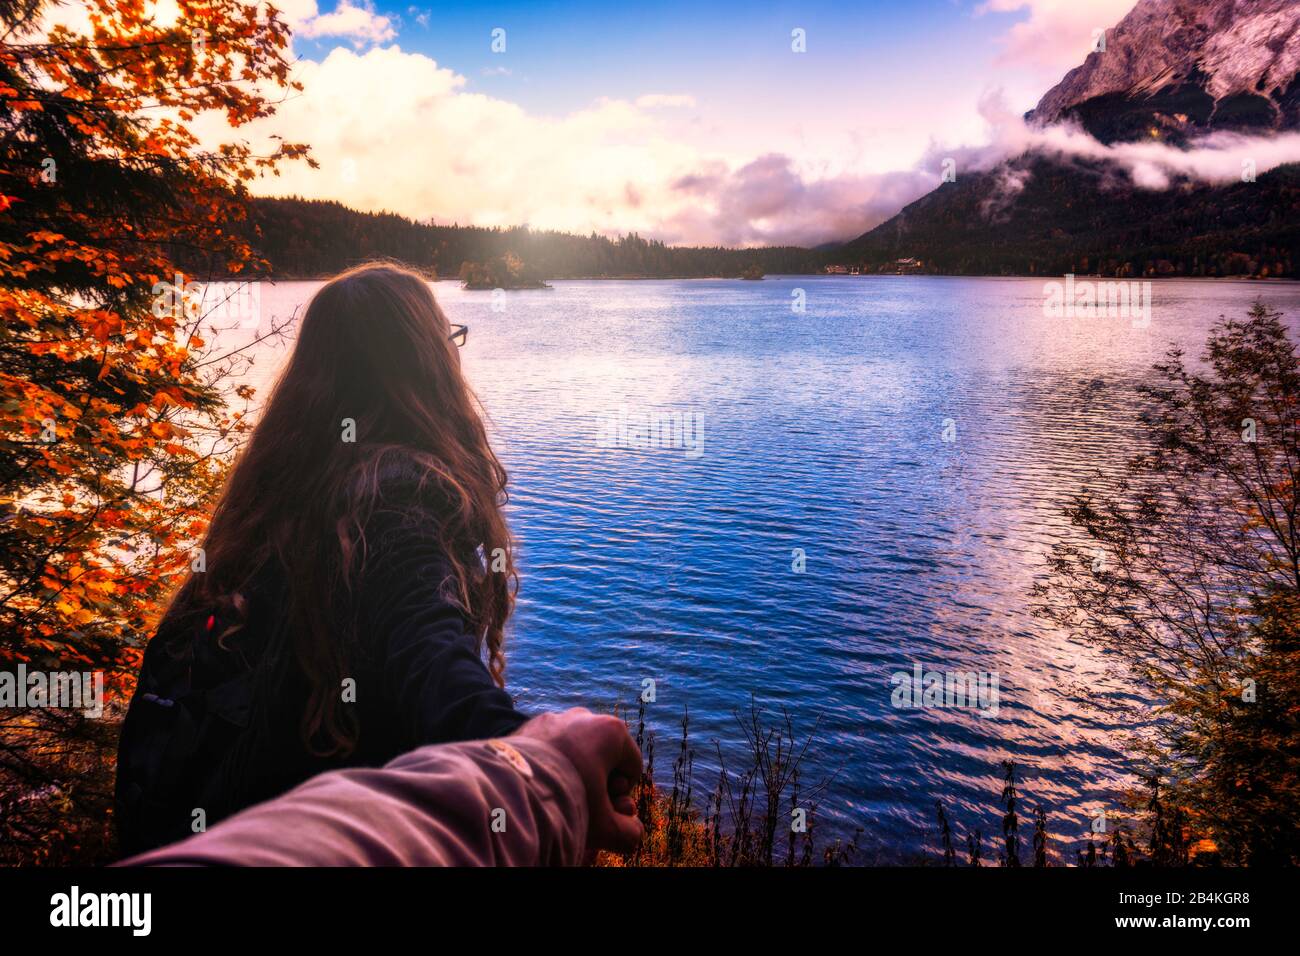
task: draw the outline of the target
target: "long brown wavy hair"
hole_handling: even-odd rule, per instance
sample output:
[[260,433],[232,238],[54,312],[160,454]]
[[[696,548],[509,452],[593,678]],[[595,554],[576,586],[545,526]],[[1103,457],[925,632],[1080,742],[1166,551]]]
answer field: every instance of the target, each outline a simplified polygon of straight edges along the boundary
[[[310,689],[301,729],[305,745],[315,753],[349,753],[359,737],[353,708],[341,707],[341,682],[349,673],[354,640],[345,606],[366,559],[365,523],[381,499],[381,480],[395,465],[417,478],[420,499],[439,501],[433,533],[452,570],[443,591],[459,607],[498,685],[504,685],[504,630],[517,589],[512,540],[503,513],[508,475],[491,448],[476,399],[464,379],[447,320],[424,277],[392,264],[380,263],[356,267],[334,278],[316,293],[302,318],[293,352],[218,499],[204,544],[206,571],[191,574],[174,597],[164,620],[185,625],[217,613],[222,643],[247,623],[250,585],[271,564],[283,579],[289,653]],[[348,419],[355,423],[355,441],[343,440]]]

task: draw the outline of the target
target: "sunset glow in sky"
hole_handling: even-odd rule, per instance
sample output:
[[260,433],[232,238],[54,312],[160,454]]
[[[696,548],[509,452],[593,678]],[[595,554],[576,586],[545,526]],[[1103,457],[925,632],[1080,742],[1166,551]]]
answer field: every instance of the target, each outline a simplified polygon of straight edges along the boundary
[[[256,191],[334,199],[363,210],[391,210],[422,220],[614,233],[636,231],[673,243],[747,245],[777,243],[811,244],[858,235],[933,187],[940,176],[935,153],[988,139],[979,102],[1000,90],[1011,113],[1022,112],[1086,54],[1095,28],[1112,26],[1129,9],[1132,0],[932,0],[778,4],[756,12],[751,4],[670,3],[648,10],[637,4],[502,3],[425,7],[386,0],[284,0],[279,4],[293,26],[303,92],[242,135],[276,134],[311,145],[320,170],[294,165]],[[792,51],[793,30],[804,30],[807,52]]]

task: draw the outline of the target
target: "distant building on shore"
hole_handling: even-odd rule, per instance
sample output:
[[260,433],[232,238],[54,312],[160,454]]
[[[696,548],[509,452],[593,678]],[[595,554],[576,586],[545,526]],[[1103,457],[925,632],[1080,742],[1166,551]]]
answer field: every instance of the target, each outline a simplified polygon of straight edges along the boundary
[[[880,274],[918,274],[925,272],[925,264],[923,260],[915,257],[905,257],[881,264],[876,271]],[[829,275],[857,275],[872,274],[872,267],[868,265],[854,265],[832,264],[824,267],[823,272]]]

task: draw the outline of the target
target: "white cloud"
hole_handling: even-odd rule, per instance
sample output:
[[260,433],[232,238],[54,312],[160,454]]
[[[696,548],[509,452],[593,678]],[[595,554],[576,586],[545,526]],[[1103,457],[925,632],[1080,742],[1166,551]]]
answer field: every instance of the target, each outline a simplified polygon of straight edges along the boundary
[[[710,244],[811,243],[852,237],[934,186],[937,176],[913,171],[876,175],[827,174],[776,154],[739,162],[704,152],[674,133],[663,107],[690,107],[696,100],[687,94],[647,94],[633,100],[601,99],[586,108],[558,116],[537,116],[509,101],[470,91],[466,78],[426,57],[389,45],[360,52],[337,46],[323,61],[300,60],[298,72],[304,91],[281,104],[275,117],[258,121],[240,132],[255,139],[275,132],[291,142],[308,142],[321,168],[312,171],[303,163],[286,164],[280,177],[258,181],[261,193],[339,200],[362,210],[392,210],[414,218],[502,226],[522,223],[580,233],[637,231],[673,242]],[[210,143],[230,134],[215,116],[203,128]]]
[[932,146],[921,166],[937,168],[944,157],[954,158],[960,171],[987,171],[1004,159],[1031,151],[1064,159],[1075,158],[1108,162],[1127,172],[1139,188],[1166,189],[1179,177],[1212,184],[1241,182],[1245,164],[1258,175],[1285,163],[1300,162],[1300,132],[1251,136],[1221,131],[1198,139],[1188,150],[1157,140],[1103,144],[1075,124],[1062,124],[1043,129],[1026,124],[1021,115],[1009,109],[1001,95],[995,92],[985,96],[979,108],[988,126],[987,142],[981,146],[949,149],[939,145]]
[[316,0],[273,0],[275,6],[280,9],[295,35],[315,39],[330,37],[344,38],[358,45],[384,43],[397,37],[396,26],[390,18],[376,12],[370,0],[340,0],[330,13],[321,13]]
[[1065,72],[1081,63],[1092,49],[1095,30],[1112,28],[1134,7],[1136,0],[1010,0],[987,0],[976,9],[976,15],[1027,11],[1027,18],[1013,25],[1006,34],[998,62],[1004,66],[1012,65],[1026,67],[1055,81]]
[[706,164],[701,170],[676,179],[671,185],[678,198],[689,197],[691,203],[680,203],[662,221],[657,235],[665,241],[733,245],[815,245],[831,240],[853,238],[893,215],[903,206],[936,187],[939,177],[918,169],[876,174],[842,174],[822,178],[802,172],[790,157],[773,152],[733,170],[720,163]]
[[1283,164],[1300,161],[1300,133],[1292,132],[1279,135],[1247,136],[1226,132],[1216,133],[1198,141],[1196,148],[1184,150],[1156,141],[1103,145],[1077,127],[1057,126],[1033,135],[1039,149],[1058,155],[1110,160],[1128,171],[1139,188],[1166,189],[1177,176],[1214,184],[1240,183],[1247,163],[1251,171],[1261,174]]

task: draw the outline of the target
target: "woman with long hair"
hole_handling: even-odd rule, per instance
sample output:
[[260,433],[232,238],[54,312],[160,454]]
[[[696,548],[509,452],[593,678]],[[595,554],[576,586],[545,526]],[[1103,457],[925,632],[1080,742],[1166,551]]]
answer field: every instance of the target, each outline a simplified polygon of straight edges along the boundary
[[203,547],[203,570],[193,572],[176,592],[144,657],[139,684],[126,718],[120,745],[116,813],[122,851],[130,853],[160,845],[288,789],[321,771],[349,766],[378,766],[419,745],[507,735],[525,721],[504,690],[504,638],[517,584],[511,538],[503,513],[508,476],[493,451],[457,355],[466,331],[452,329],[423,277],[380,263],[352,269],[320,288],[305,312],[291,357],[218,500]]

